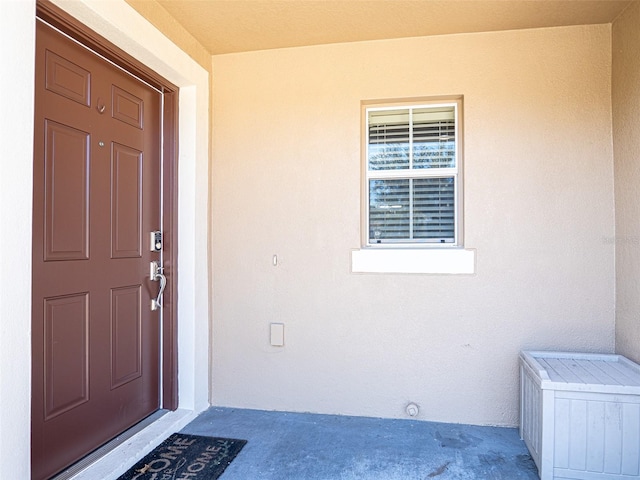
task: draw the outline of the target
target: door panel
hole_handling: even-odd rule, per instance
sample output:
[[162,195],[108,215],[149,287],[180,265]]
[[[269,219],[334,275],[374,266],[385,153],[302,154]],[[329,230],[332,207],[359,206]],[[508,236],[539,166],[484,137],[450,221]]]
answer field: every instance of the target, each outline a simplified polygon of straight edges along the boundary
[[112,98],[113,118],[141,129],[143,128],[143,101],[132,94],[120,88],[113,86],[112,91]]
[[88,250],[89,232],[88,228],[89,148],[89,133],[49,120],[45,120],[45,149],[44,166],[45,174],[44,223],[45,261],[62,260],[88,260]]
[[44,302],[45,307],[44,330],[44,374],[45,390],[44,394],[45,412],[45,421],[53,418],[89,401],[89,390],[88,373],[89,369],[88,344],[89,319],[88,314],[88,293],[84,292],[79,294],[48,298]]
[[141,362],[142,347],[141,342],[141,287],[136,286],[116,288],[111,290],[111,327],[112,335],[111,346],[112,350],[111,355],[112,360],[111,373],[111,388],[116,388],[128,382],[138,378],[142,375]]
[[64,58],[57,55],[50,51],[45,52],[46,73],[45,80],[45,88],[50,91],[57,93],[84,106],[90,106],[90,72],[84,69]]
[[112,237],[111,246],[111,258],[136,258],[142,256],[142,172],[143,156],[141,151],[122,145],[114,143],[111,160],[111,233]]
[[33,264],[32,478],[48,478],[159,409],[159,312],[150,312],[150,302],[159,285],[149,280],[149,261],[160,259],[143,241],[147,232],[160,229],[160,94],[41,22],[37,22],[34,160]]

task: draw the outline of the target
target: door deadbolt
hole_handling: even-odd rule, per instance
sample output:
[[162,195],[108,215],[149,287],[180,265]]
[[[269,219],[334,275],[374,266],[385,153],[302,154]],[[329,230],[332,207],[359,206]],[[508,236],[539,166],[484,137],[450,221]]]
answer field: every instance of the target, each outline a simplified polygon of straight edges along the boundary
[[162,232],[160,231],[154,231],[150,232],[150,251],[153,252],[160,252],[162,249]]

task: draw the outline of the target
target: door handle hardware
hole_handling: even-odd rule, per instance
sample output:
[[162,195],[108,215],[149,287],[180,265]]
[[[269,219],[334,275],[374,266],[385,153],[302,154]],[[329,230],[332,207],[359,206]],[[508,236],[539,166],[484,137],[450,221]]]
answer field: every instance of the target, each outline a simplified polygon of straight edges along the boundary
[[158,261],[150,261],[150,281],[160,281],[160,287],[156,298],[151,300],[151,310],[153,311],[157,310],[162,307],[162,296],[164,291],[166,287],[167,282],[166,277],[163,273],[164,267],[161,266]]
[[150,251],[153,252],[159,252],[162,250],[162,246],[163,240],[161,231],[153,231],[151,232],[150,233]]

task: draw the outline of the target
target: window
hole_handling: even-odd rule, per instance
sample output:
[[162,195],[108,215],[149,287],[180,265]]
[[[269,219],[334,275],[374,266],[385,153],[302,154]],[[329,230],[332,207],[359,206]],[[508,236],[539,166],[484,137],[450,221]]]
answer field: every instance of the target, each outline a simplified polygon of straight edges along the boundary
[[365,160],[365,246],[462,246],[461,223],[462,188],[461,175],[461,133],[460,122],[461,98],[439,101],[405,104],[365,105]]

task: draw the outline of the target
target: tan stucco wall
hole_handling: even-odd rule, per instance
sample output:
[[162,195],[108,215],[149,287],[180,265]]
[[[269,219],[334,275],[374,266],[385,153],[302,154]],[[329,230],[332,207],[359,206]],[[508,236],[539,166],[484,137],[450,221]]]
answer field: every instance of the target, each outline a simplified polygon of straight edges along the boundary
[[612,31],[612,98],[615,177],[616,243],[616,351],[640,363],[640,129],[640,27],[640,2],[634,2],[614,24]]
[[[395,40],[254,52],[213,57],[213,290],[212,401],[217,405],[253,408],[394,417],[403,417],[406,403],[413,400],[421,407],[419,419],[462,423],[517,425],[518,353],[521,349],[553,349],[610,352],[614,350],[614,211],[610,95],[611,55],[610,26],[603,25]],[[361,100],[464,94],[465,247],[477,250],[477,273],[472,276],[350,274],[350,252],[360,247],[360,104]],[[269,346],[269,322],[285,323],[285,348]],[[272,266],[273,254],[278,255],[279,266]]]

